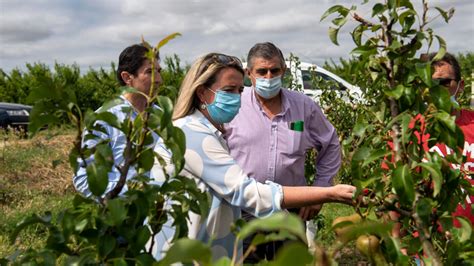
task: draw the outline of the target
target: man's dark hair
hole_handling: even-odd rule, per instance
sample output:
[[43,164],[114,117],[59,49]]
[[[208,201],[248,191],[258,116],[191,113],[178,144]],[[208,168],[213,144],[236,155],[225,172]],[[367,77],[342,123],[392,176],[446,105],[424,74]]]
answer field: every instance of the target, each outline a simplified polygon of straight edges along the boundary
[[258,43],[253,46],[250,50],[247,57],[247,68],[252,70],[253,66],[253,59],[256,58],[263,58],[267,60],[271,60],[272,59],[276,56],[280,59],[281,63],[281,67],[285,67],[285,62],[284,57],[280,49],[270,42],[266,42],[262,43]]
[[[146,53],[150,50],[141,44],[134,44],[124,49],[121,53],[119,57],[117,72],[117,78],[121,86],[125,86],[126,85],[121,76],[122,71],[126,71],[131,74],[136,75],[138,70],[146,59]],[[159,59],[159,55],[157,52],[156,58]]]
[[[440,60],[434,61],[432,63],[433,66],[437,66],[439,63],[440,62],[444,62],[452,66],[454,73],[455,77],[454,77],[456,81],[460,81],[461,79],[461,71],[460,66],[456,58],[451,54],[447,52],[446,52],[444,56]],[[437,53],[435,52],[428,54],[428,60],[433,60]]]

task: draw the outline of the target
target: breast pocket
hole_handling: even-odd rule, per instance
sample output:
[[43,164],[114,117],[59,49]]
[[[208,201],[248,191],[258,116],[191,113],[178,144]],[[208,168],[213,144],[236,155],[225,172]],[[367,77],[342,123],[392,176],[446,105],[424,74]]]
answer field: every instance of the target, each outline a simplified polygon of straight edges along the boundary
[[290,130],[288,136],[287,142],[289,155],[300,155],[304,154],[305,150],[304,143],[304,132],[302,132]]

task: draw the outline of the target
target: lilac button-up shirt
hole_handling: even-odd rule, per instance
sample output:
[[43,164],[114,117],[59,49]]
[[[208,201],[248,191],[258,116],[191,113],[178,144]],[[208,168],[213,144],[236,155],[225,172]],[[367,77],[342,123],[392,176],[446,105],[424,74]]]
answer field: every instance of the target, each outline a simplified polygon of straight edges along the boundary
[[[265,113],[255,95],[253,88],[247,86],[241,96],[242,102],[238,115],[226,126],[225,136],[232,156],[247,175],[263,183],[268,180],[287,186],[307,186],[304,174],[305,153],[308,149],[316,148],[318,152],[316,160],[317,175],[314,184],[318,186],[331,186],[335,176],[341,164],[341,156],[339,140],[335,129],[323,114],[321,109],[312,99],[301,93],[282,89],[282,112],[271,120]],[[304,121],[304,128],[302,132],[291,130],[290,123],[299,120]]]

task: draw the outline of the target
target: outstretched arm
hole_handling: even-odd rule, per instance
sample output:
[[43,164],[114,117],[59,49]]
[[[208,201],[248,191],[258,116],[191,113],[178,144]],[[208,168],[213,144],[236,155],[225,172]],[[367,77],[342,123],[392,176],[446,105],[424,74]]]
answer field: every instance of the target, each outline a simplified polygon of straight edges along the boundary
[[282,208],[292,208],[324,203],[331,202],[336,202],[348,204],[352,204],[352,198],[356,189],[354,186],[341,184],[330,187],[283,187],[283,197]]

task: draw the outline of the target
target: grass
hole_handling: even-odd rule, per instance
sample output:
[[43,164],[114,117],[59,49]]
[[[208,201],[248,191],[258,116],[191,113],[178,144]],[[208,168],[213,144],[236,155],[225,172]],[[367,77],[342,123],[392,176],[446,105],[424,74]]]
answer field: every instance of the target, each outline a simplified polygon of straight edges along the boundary
[[22,232],[13,246],[9,239],[10,234],[14,231],[18,222],[34,213],[41,214],[48,210],[56,213],[69,206],[74,193],[71,181],[72,173],[67,161],[68,155],[73,137],[72,131],[65,129],[58,129],[54,131],[43,132],[31,139],[23,139],[11,133],[0,132],[0,210],[1,215],[0,222],[0,257],[4,257],[19,249],[39,247],[44,241],[46,236],[43,226],[33,226]]
[[[328,203],[323,205],[323,209],[321,211],[322,218],[320,224],[316,237],[315,241],[321,246],[326,249],[329,249],[336,239],[335,232],[331,229],[332,221],[338,217],[347,216],[355,213],[354,209],[347,205],[336,203]],[[366,265],[366,262],[363,256],[359,253],[355,247],[354,241],[348,243],[339,253],[336,257],[336,259],[340,265]]]

